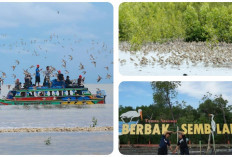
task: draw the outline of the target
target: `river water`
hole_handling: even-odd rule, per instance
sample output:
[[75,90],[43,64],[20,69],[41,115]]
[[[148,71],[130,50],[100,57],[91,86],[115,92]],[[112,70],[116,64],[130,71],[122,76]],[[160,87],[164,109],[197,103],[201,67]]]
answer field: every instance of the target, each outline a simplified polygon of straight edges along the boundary
[[[101,154],[110,154],[113,149],[113,133],[111,132],[63,132],[55,133],[52,132],[48,133],[1,133],[0,136],[1,140],[0,141],[0,154],[5,155],[35,155],[80,155],[84,154],[88,155],[92,154],[96,155]],[[45,142],[51,136],[50,145],[46,145]]]
[[[113,126],[113,84],[100,84],[98,85],[86,85],[92,93],[96,93],[96,88],[104,89],[107,95],[106,100],[106,104],[84,105],[62,106],[48,105],[44,106],[40,105],[16,106],[17,105],[0,106],[0,129],[13,128],[43,128],[66,127],[91,127],[93,117],[98,120],[96,127],[105,126]],[[113,134],[110,130],[106,132],[58,132],[36,133],[0,133],[0,154],[74,154],[108,154],[112,152],[113,148]],[[52,145],[46,145],[43,141],[50,137],[52,138]],[[2,95],[6,94],[8,89],[6,85],[2,87]]]

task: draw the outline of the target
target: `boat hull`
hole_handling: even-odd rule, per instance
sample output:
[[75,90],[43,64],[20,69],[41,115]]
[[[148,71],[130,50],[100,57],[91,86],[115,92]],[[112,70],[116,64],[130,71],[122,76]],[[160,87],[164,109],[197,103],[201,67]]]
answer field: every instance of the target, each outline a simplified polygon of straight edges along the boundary
[[0,105],[86,105],[99,104],[103,104],[105,103],[104,99],[99,99],[97,100],[90,100],[74,101],[61,101],[57,100],[49,101],[20,101],[4,100],[0,100]]

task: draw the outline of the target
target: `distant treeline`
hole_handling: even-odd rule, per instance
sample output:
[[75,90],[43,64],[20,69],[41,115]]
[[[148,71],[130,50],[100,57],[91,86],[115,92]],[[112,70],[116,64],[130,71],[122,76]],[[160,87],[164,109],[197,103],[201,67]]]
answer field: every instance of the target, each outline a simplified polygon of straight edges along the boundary
[[183,40],[187,42],[196,41],[204,41],[216,43],[223,42],[232,43],[232,3],[218,3],[210,2],[212,3],[194,2],[172,2],[166,3],[158,2],[160,3],[152,2],[129,2],[127,3],[121,3],[119,10],[119,37],[120,41],[125,41],[129,42],[134,49],[140,48],[142,44],[153,42],[164,42],[176,40]]

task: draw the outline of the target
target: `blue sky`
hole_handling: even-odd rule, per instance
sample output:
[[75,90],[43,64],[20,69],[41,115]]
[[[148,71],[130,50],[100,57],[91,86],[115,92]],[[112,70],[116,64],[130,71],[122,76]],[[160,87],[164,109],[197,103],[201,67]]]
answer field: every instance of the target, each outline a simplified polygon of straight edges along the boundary
[[[198,108],[199,102],[201,102],[202,97],[208,92],[212,93],[214,95],[218,95],[222,94],[223,98],[228,100],[230,102],[227,104],[231,105],[232,101],[232,82],[195,82],[191,81],[193,82],[181,82],[181,87],[178,88],[178,95],[176,99],[173,101],[177,101],[176,100],[180,102],[183,100],[185,101],[187,105],[190,105],[194,107],[194,108]],[[132,106],[135,108],[136,106],[147,105],[147,106],[153,103],[153,97],[152,99],[153,92],[150,85],[150,82],[122,82],[119,87],[119,104],[125,106]]]
[[[80,74],[85,75],[81,72],[86,70],[86,83],[97,83],[97,78],[99,74],[103,79],[100,83],[113,83],[113,69],[113,6],[109,3],[0,3],[0,10],[0,71],[6,73],[5,83],[13,83],[14,80],[12,76],[14,74],[21,80],[24,78],[23,69],[27,69],[32,65],[36,66],[38,63],[44,71],[47,65],[51,65],[57,69],[62,71],[65,75],[69,75],[72,79],[76,79]],[[62,58],[67,62],[67,68],[62,67]],[[92,55],[96,62],[96,68],[90,59],[90,55]],[[16,65],[16,60],[20,61],[14,72],[11,66]],[[79,70],[80,62],[85,66],[85,70]],[[31,68],[28,72],[35,73],[35,68]],[[107,74],[112,75],[111,79],[106,79]],[[69,55],[73,56],[73,60],[69,62]],[[66,69],[70,74],[65,74]],[[109,67],[108,71],[103,67]]]

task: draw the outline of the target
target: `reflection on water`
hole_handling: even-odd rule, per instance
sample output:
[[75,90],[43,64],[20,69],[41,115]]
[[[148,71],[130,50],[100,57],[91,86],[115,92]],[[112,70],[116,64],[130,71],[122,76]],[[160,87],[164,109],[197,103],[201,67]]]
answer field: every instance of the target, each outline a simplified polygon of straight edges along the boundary
[[[113,132],[88,132],[84,133],[76,132],[68,133],[64,132],[62,133],[6,133],[0,134],[0,154],[21,155],[32,154],[37,155],[41,154],[50,155],[54,154],[55,155],[66,155],[71,154],[69,155],[82,154],[110,154],[113,149]],[[48,139],[51,136],[51,145],[46,145],[44,141]]]
[[46,127],[44,128],[51,127],[89,127],[92,122],[92,118],[95,117],[97,120],[97,126],[113,126],[113,115],[112,117],[113,109],[113,104],[96,104],[94,105],[87,105],[81,106],[75,105],[71,106],[65,105],[48,105],[44,106],[40,105],[16,106],[0,106],[0,128],[13,128],[36,127]]

